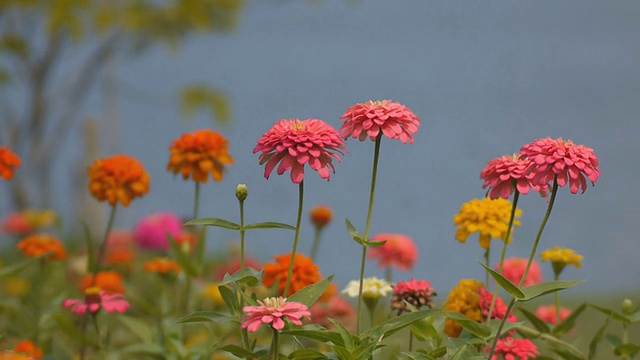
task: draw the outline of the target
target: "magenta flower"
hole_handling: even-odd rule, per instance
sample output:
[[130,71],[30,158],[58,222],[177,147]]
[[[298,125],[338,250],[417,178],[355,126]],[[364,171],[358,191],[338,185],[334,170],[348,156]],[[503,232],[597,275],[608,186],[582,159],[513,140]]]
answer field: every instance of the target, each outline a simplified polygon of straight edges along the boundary
[[97,287],[90,287],[85,290],[85,300],[68,299],[63,302],[63,308],[70,308],[70,311],[74,314],[82,316],[88,311],[93,314],[97,313],[100,309],[104,309],[106,312],[111,313],[115,312],[124,313],[129,307],[129,303],[125,300],[123,295],[117,293],[111,294]]
[[369,101],[363,104],[357,104],[351,107],[341,116],[340,120],[344,122],[339,132],[345,140],[350,137],[363,141],[368,137],[374,141],[380,133],[392,140],[399,140],[405,145],[407,142],[414,143],[413,134],[417,133],[420,122],[419,118],[409,109],[402,104],[388,100],[381,101]]
[[139,222],[134,231],[134,237],[139,247],[143,249],[152,250],[169,250],[168,234],[175,238],[179,237],[182,231],[182,220],[177,216],[168,212],[160,212],[148,216],[144,218]]
[[296,302],[286,303],[287,299],[282,297],[271,297],[266,298],[262,301],[258,300],[259,306],[247,306],[242,309],[247,315],[243,318],[242,329],[247,328],[249,332],[255,332],[264,324],[272,326],[276,330],[282,330],[284,327],[284,321],[286,318],[290,322],[298,326],[302,325],[301,318],[306,317],[310,317],[310,313],[306,305]]
[[413,267],[418,257],[418,250],[411,238],[402,234],[396,234],[384,233],[373,236],[369,239],[372,241],[387,241],[383,246],[371,248],[367,255],[371,259],[379,259],[378,267],[385,268],[395,267],[404,271],[410,271]]
[[504,199],[508,199],[516,188],[520,194],[526,195],[531,188],[538,192],[546,190],[546,186],[542,187],[538,185],[534,185],[527,177],[531,163],[531,160],[520,158],[517,153],[512,156],[504,156],[492,160],[488,162],[486,167],[480,172],[480,178],[484,180],[483,189],[487,188],[487,195],[492,199],[496,199],[500,197]]
[[408,282],[400,281],[393,289],[393,294],[390,305],[392,310],[398,310],[399,314],[408,309],[406,303],[411,304],[419,309],[424,306],[431,308],[434,308],[433,297],[437,295],[434,289],[429,282],[422,280],[417,281],[412,277]]
[[[514,339],[511,337],[506,337],[506,338],[498,340],[494,355],[492,356],[491,360],[505,359],[506,360],[522,360],[535,359],[539,353],[536,346],[529,339]],[[485,351],[489,351],[491,347],[486,347]]]
[[571,141],[566,141],[561,138],[555,140],[548,138],[535,140],[534,142],[523,146],[520,152],[521,158],[531,160],[528,177],[531,181],[533,185],[542,186],[547,186],[554,181],[556,175],[559,188],[569,184],[571,193],[576,194],[581,187],[583,194],[586,190],[586,179],[589,179],[593,186],[600,176],[600,173],[598,168],[599,162],[592,149],[582,145],[576,145]]
[[336,130],[321,120],[315,119],[300,120],[296,119],[278,121],[272,128],[259,139],[253,153],[261,152],[259,159],[261,165],[266,164],[264,175],[267,180],[278,163],[277,174],[282,175],[287,171],[291,171],[290,177],[293,183],[300,184],[304,178],[304,167],[307,163],[314,170],[318,172],[319,176],[323,179],[329,180],[331,171],[336,172],[331,159],[341,162],[340,158],[337,154],[343,155],[345,150],[344,143]]
[[[518,286],[524,274],[527,265],[528,259],[513,257],[505,260],[503,267],[503,271],[502,275],[514,284]],[[523,286],[526,287],[539,284],[543,281],[542,271],[538,262],[534,260],[531,264],[528,275]],[[494,269],[499,272],[499,264],[497,264]]]

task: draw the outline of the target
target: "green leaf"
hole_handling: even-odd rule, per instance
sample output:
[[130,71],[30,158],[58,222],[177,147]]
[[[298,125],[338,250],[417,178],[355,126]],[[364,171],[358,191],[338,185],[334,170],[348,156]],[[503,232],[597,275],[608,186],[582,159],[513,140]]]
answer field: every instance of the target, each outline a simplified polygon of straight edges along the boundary
[[[134,343],[136,344],[129,345],[119,350],[118,352],[121,356],[124,355],[131,354],[149,355],[164,359],[166,354],[166,349],[157,344],[151,343]],[[130,358],[128,357],[121,357],[124,358]]]
[[522,302],[529,301],[544,295],[566,289],[571,288],[584,282],[584,280],[577,280],[573,281],[553,281],[547,282],[540,284],[531,286],[521,289],[524,294],[524,298],[518,300]]
[[593,337],[589,344],[589,347],[588,360],[594,360],[597,353],[597,348],[604,335],[604,332],[606,329],[610,320],[611,319],[607,318],[604,323],[599,329]]
[[455,321],[466,330],[470,333],[480,338],[485,338],[491,335],[491,329],[487,326],[474,321],[467,318],[463,315],[459,313],[455,312],[444,312],[448,318]]
[[230,314],[235,316],[240,310],[240,306],[238,300],[237,293],[226,286],[222,285],[217,287]]
[[171,234],[167,233],[167,235],[172,253],[174,256],[177,262],[185,273],[192,277],[199,276],[198,271],[189,257],[182,249]]
[[82,226],[83,228],[85,241],[87,249],[87,273],[92,273],[95,268],[96,264],[96,256],[95,249],[90,230],[88,226],[85,222],[82,222]]
[[332,331],[324,329],[319,330],[307,328],[302,329],[297,328],[289,330],[284,330],[280,332],[283,334],[300,338],[304,338],[324,343],[330,343],[334,344],[338,346],[345,346],[344,341],[339,333]]
[[527,310],[522,308],[518,308],[519,311],[529,320],[536,330],[537,330],[542,333],[546,333],[546,334],[550,333],[550,329],[548,325],[543,321],[539,319],[536,315]]
[[201,229],[198,235],[198,240],[192,254],[192,258],[194,259],[196,269],[198,270],[198,273],[201,273],[203,268],[204,262],[204,256],[206,248],[206,241],[207,237],[206,234],[207,232],[205,227]]
[[604,336],[611,346],[615,348],[616,347],[622,345],[622,340],[616,335],[609,333],[608,333]]
[[295,230],[297,229],[293,226],[287,224],[275,222],[261,222],[263,223],[258,223],[247,225],[243,228],[246,230],[257,229],[278,229]]
[[248,267],[244,269],[244,276],[241,270],[236,271],[233,275],[228,274],[228,273],[224,275],[223,280],[219,285],[220,286],[227,285],[232,283],[238,285],[242,284],[251,287],[255,287],[260,285],[260,281],[262,274],[262,272],[256,270]]
[[177,321],[177,323],[183,323],[206,322],[211,322],[219,324],[222,324],[237,321],[236,318],[230,316],[225,314],[221,314],[216,312],[210,311],[197,311]]
[[38,258],[29,258],[13,265],[5,267],[0,270],[0,278],[9,277],[15,275],[20,272],[27,268],[27,267],[33,263],[34,263],[40,259]]
[[583,303],[571,313],[571,315],[564,320],[559,323],[552,331],[552,335],[561,335],[566,333],[574,328],[576,320],[579,316],[586,308],[586,303]]
[[496,281],[501,287],[507,291],[510,295],[519,300],[525,297],[524,293],[518,287],[512,283],[502,275],[481,263],[480,264]]
[[640,346],[634,344],[628,343],[619,346],[614,349],[614,354],[618,356],[631,356],[633,357],[639,350],[640,352]]
[[424,353],[420,352],[402,352],[401,355],[403,355],[408,358],[412,360],[437,360],[437,358],[429,354]]
[[310,307],[316,302],[319,297],[323,295],[333,279],[333,274],[327,278],[315,284],[306,287],[298,291],[290,296],[286,301],[293,302],[298,302],[304,304],[308,307]]
[[352,239],[359,244],[364,246],[364,235],[355,229],[355,228],[349,220],[348,218],[345,218],[345,221],[348,232]]
[[435,356],[433,357],[439,358],[444,356],[447,354],[447,350],[446,346],[441,346],[431,351],[430,355]]
[[310,349],[299,349],[289,354],[288,359],[305,360],[330,359],[320,352]]
[[258,358],[257,354],[251,353],[253,352],[248,351],[242,347],[235,345],[225,345],[221,346],[215,345],[213,349],[215,350],[213,351],[223,351],[228,352],[238,357],[243,358],[253,359]]
[[431,339],[440,339],[440,334],[436,328],[432,324],[434,318],[426,318],[415,322],[410,325],[410,330],[413,335],[419,340],[424,341]]
[[356,335],[352,335],[343,325],[338,322],[332,319],[329,319],[334,326],[335,326],[336,330],[340,335],[343,341],[344,346],[347,350],[352,351],[355,347],[355,341],[360,341],[360,340],[356,338],[354,342],[354,336]]
[[383,322],[371,328],[362,334],[364,337],[368,337],[376,341],[392,334],[399,330],[408,326],[415,322],[430,316],[436,315],[441,313],[441,310],[431,309],[427,309],[414,312],[407,312],[397,317],[394,317]]
[[369,247],[371,247],[375,248],[380,247],[386,244],[387,241],[385,240],[383,241],[364,241],[363,244]]
[[232,230],[240,230],[240,225],[223,219],[217,218],[200,218],[198,219],[190,220],[183,225],[188,226],[212,226],[219,227]]
[[121,315],[117,318],[122,324],[132,332],[140,339],[142,343],[153,343],[153,332],[151,328],[144,322],[139,319],[127,316]]
[[610,309],[605,308],[592,304],[588,304],[589,306],[602,313],[608,316],[614,320],[619,322],[623,324],[627,324],[631,323],[629,318],[614,311]]
[[563,360],[584,360],[584,358],[576,355],[572,352],[567,350],[554,348],[553,347],[552,351],[557,354],[560,355]]

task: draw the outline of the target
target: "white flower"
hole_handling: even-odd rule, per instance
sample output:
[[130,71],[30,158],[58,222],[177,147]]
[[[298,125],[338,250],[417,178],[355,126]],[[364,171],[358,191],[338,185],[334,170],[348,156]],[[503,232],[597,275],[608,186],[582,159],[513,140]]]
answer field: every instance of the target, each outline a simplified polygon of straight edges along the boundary
[[[363,279],[363,299],[378,299],[387,296],[392,293],[393,289],[390,283],[382,279],[378,279],[377,277],[372,277]],[[354,298],[358,298],[359,286],[359,280],[354,280],[349,282],[347,286],[341,293],[350,297]]]

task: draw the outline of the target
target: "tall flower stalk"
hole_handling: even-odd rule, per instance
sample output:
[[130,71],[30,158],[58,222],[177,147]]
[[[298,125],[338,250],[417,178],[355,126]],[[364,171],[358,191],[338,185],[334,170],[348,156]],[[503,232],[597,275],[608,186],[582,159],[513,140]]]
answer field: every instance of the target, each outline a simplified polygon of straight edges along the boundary
[[304,186],[304,181],[300,181],[299,186],[298,207],[296,223],[296,227],[290,261],[286,283],[284,289],[283,296],[288,296],[292,277],[293,273],[294,261],[297,249],[299,239],[302,214],[303,208]]

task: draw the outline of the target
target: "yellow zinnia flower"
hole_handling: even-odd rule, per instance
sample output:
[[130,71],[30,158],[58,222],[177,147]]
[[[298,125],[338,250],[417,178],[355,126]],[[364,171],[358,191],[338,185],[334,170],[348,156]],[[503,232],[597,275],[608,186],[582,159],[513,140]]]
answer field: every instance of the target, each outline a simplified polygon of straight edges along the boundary
[[[461,280],[457,286],[450,292],[444,305],[444,310],[452,312],[458,312],[462,314],[471,321],[481,322],[483,318],[479,302],[480,302],[480,297],[478,294],[478,290],[483,284],[476,280]],[[443,332],[452,337],[458,338],[463,328],[453,320],[446,320]]]
[[[484,249],[489,249],[491,239],[499,239],[504,241],[512,209],[511,203],[507,200],[500,198],[493,200],[489,198],[485,198],[481,200],[475,199],[467,203],[463,204],[458,214],[454,216],[454,225],[458,227],[456,234],[456,238],[460,243],[465,243],[470,235],[474,233],[478,233],[480,246]],[[521,209],[516,209],[515,214],[515,218],[521,217]],[[513,226],[520,226],[520,222],[514,219]],[[508,241],[511,242],[511,235]]]
[[555,248],[546,250],[540,254],[540,256],[543,262],[551,261],[554,272],[558,276],[565,266],[569,265],[573,265],[577,268],[581,268],[581,263],[584,258],[573,250],[567,248],[553,247]]

